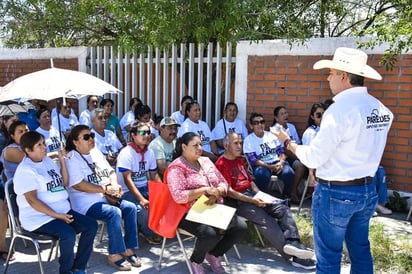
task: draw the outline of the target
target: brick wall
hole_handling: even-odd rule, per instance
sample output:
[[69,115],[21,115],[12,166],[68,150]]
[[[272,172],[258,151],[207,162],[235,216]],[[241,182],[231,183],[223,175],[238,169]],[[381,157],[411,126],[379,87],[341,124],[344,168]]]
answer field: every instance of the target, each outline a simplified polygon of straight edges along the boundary
[[[333,54],[329,55],[322,55],[248,55],[247,64],[247,97],[245,119],[252,112],[259,112],[265,115],[265,121],[270,121],[267,125],[271,124],[273,120],[273,110],[276,106],[284,105],[289,113],[289,121],[296,126],[301,137],[307,126],[306,122],[312,104],[332,97],[327,80],[329,70],[313,70],[312,66],[319,59],[331,59]],[[412,172],[411,166],[412,154],[412,54],[402,56],[396,64],[392,71],[385,70],[379,62],[382,56],[381,54],[369,54],[368,64],[377,69],[383,77],[383,81],[377,81],[366,79],[365,84],[371,94],[379,99],[392,110],[395,116],[383,157],[382,164],[387,172],[388,188],[412,193],[412,184],[411,180]]]

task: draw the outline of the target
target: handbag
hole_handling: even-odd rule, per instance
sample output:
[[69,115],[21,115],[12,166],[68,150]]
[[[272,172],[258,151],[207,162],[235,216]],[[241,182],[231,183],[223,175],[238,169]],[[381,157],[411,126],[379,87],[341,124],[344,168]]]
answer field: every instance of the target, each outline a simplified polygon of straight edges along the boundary
[[161,236],[168,238],[174,238],[176,234],[176,230],[180,222],[183,217],[188,211],[190,207],[190,203],[183,204],[179,204],[174,201],[167,184],[167,169],[164,174],[164,182],[152,181],[151,180],[148,182],[149,190],[149,200],[150,204],[149,209],[149,218],[148,225],[151,230]]

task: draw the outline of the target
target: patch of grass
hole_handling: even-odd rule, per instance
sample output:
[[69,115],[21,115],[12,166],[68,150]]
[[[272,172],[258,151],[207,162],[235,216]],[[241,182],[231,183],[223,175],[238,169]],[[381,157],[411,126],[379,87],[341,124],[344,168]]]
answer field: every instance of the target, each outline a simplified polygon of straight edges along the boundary
[[371,245],[371,249],[374,260],[375,268],[377,273],[411,273],[412,269],[412,242],[403,236],[399,236],[394,239],[390,237],[385,233],[383,224],[372,224],[370,227],[369,238]]

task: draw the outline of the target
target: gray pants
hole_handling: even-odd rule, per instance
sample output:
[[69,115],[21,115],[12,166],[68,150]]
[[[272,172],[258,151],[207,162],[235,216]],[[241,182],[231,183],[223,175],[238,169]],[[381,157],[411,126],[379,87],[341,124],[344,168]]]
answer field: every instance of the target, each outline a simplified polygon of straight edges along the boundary
[[256,225],[259,230],[272,246],[276,248],[283,258],[287,260],[292,257],[283,252],[283,247],[285,244],[286,240],[300,240],[298,229],[288,206],[284,204],[278,204],[268,205],[262,208],[258,207],[254,205],[236,200],[226,198],[225,201],[232,206],[237,208],[236,214],[247,219]]

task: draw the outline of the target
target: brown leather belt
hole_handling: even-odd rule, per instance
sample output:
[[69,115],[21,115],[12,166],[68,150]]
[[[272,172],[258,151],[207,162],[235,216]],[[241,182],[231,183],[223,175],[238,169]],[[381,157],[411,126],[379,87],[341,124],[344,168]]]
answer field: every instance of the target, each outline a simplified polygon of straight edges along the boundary
[[360,178],[346,181],[336,181],[332,180],[330,181],[319,178],[317,178],[317,181],[322,184],[329,184],[339,186],[357,186],[366,185],[372,183],[373,179],[372,177],[362,177],[364,178]]

